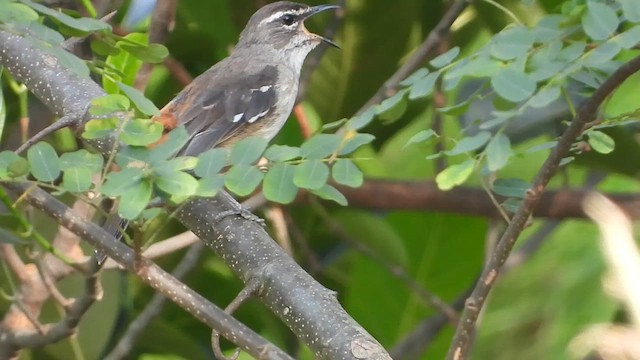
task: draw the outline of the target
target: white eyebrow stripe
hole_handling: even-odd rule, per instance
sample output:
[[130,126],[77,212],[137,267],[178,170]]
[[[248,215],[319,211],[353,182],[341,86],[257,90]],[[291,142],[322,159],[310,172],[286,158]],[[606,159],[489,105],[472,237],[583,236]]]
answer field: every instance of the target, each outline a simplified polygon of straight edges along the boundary
[[296,15],[297,16],[302,14],[306,12],[306,9],[302,8],[301,9],[295,10],[291,10],[279,11],[270,16],[270,17],[266,18],[260,22],[260,24],[264,24],[272,21],[281,17],[286,14]]

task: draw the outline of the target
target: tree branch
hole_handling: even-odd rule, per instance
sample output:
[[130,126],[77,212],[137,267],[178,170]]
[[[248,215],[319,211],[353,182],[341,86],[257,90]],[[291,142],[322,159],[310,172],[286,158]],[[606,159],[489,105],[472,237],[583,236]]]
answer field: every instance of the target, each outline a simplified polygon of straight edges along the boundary
[[[367,358],[372,359],[391,359],[380,344],[350,317],[339,304],[334,294],[314,280],[275,244],[261,226],[240,217],[226,217],[216,222],[217,213],[238,209],[238,203],[225,192],[215,198],[192,200],[182,205],[177,218],[201,238],[207,246],[215,250],[239,277],[245,282],[252,278],[261,279],[263,286],[259,298],[294,331],[319,359]],[[72,113],[85,113],[92,99],[104,95],[103,90],[88,78],[81,78],[59,64],[55,58],[42,52],[23,37],[0,30],[0,61],[17,80],[23,82],[44,103],[60,116]],[[268,349],[270,345],[257,335],[172,277],[154,264],[145,259],[138,274],[143,280],[247,351],[258,357],[256,350],[260,347]],[[40,189],[34,189],[25,194],[27,200],[73,231],[100,248],[130,271],[136,272],[130,250],[96,225],[80,221],[61,203]],[[109,152],[114,139],[102,139],[92,144],[104,154]],[[6,184],[16,191],[24,192],[27,188],[19,184]],[[272,356],[283,358],[287,355],[271,348]]]
[[516,241],[540,200],[547,184],[557,171],[563,158],[569,154],[571,147],[575,140],[582,132],[586,124],[594,119],[601,104],[616,88],[630,76],[640,70],[640,55],[623,65],[610,76],[593,94],[589,99],[582,104],[578,112],[539,171],[523,202],[499,241],[490,259],[482,273],[471,295],[466,302],[464,311],[447,355],[447,359],[466,359],[475,333],[475,326],[479,315],[501,269],[508,257]]

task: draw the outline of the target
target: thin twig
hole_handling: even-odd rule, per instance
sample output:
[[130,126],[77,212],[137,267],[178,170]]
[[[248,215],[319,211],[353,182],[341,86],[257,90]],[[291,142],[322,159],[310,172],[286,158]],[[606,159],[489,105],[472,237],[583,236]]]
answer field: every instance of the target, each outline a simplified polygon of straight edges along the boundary
[[417,48],[413,54],[383,85],[358,111],[356,115],[363,113],[373,105],[394,94],[400,82],[410,75],[421,66],[428,57],[432,55],[439,45],[447,35],[453,23],[469,4],[473,0],[455,0],[438,24],[433,28],[421,45]]
[[640,70],[640,55],[620,67],[597,89],[589,99],[582,104],[576,116],[564,133],[536,176],[532,186],[528,191],[520,207],[498,243],[490,261],[485,268],[472,294],[466,302],[464,311],[447,355],[447,359],[454,360],[466,359],[475,334],[476,322],[480,313],[500,271],[507,259],[516,240],[519,236],[539,201],[549,181],[557,171],[563,158],[567,156],[575,139],[580,135],[584,125],[595,117],[600,106],[615,89],[630,76]]

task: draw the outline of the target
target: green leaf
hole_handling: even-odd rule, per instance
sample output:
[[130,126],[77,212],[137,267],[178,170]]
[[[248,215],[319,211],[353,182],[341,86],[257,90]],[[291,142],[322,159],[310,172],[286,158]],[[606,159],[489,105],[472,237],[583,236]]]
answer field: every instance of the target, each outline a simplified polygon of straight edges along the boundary
[[84,131],[82,134],[82,137],[89,140],[103,138],[108,136],[112,134],[117,128],[119,119],[115,118],[108,118],[104,119],[93,119],[89,121],[85,124]]
[[419,69],[398,84],[401,86],[412,86],[415,82],[429,74],[429,70],[425,68],[419,68]]
[[120,135],[120,140],[126,144],[133,146],[144,146],[152,144],[161,139],[164,128],[161,123],[148,119],[140,119],[136,118],[131,120],[126,123]]
[[101,36],[93,36],[91,40],[90,45],[92,51],[99,55],[106,56],[113,56],[117,55],[122,51],[116,47],[116,42],[113,38],[106,36]]
[[382,119],[388,121],[392,121],[396,120],[401,117],[404,113],[407,107],[407,102],[406,95],[408,91],[407,89],[402,89],[392,96],[384,100],[381,104],[376,107],[376,114]]
[[38,18],[38,14],[32,9],[28,6],[21,4],[9,2],[2,2],[2,11],[0,11],[0,22],[7,24],[22,23],[27,23],[36,21]]
[[418,143],[424,142],[437,135],[432,129],[427,129],[429,130],[424,130],[417,133],[408,140],[404,147],[405,148],[413,144]]
[[316,134],[302,144],[300,148],[300,156],[312,159],[322,159],[337,152],[342,140],[340,136],[332,134]]
[[151,152],[150,161],[154,161],[167,159],[175,155],[185,146],[189,139],[189,135],[183,125],[180,125],[168,133],[162,142],[154,147]]
[[330,200],[334,201],[340,205],[345,206],[349,205],[347,200],[342,193],[341,193],[334,187],[326,183],[325,185],[318,189],[310,189],[311,192],[316,195],[323,199]]
[[[637,25],[629,29],[614,37],[613,40],[621,47],[625,49],[630,49],[637,45],[640,41],[640,25]],[[640,2],[637,3],[640,4]]]
[[227,189],[240,196],[246,196],[252,193],[262,181],[264,174],[254,166],[246,164],[239,164],[232,167],[226,174],[224,182]]
[[437,80],[440,75],[440,72],[435,72],[427,75],[427,76],[416,81],[411,88],[409,96],[409,100],[414,100],[426,97],[432,94],[435,85]]
[[216,177],[227,163],[227,160],[229,156],[229,150],[222,148],[214,148],[201,153],[198,157],[198,163],[194,171],[196,175],[202,178]]
[[372,106],[361,114],[354,117],[348,120],[346,125],[347,129],[356,131],[361,129],[365,127],[372,122],[375,116],[376,112],[376,106]]
[[119,200],[118,213],[123,219],[134,220],[147,207],[152,195],[152,186],[150,182],[146,180],[144,180],[127,189]]
[[352,136],[343,144],[338,153],[338,155],[343,156],[351,153],[362,146],[371,143],[376,137],[370,134],[358,133]]
[[619,25],[619,21],[615,10],[603,3],[592,1],[587,1],[587,10],[582,19],[582,23],[585,31],[588,36],[595,40],[605,40],[614,34]]
[[505,29],[493,38],[490,49],[491,55],[500,60],[510,60],[520,58],[526,55],[533,45],[535,38],[533,33],[528,29],[522,26],[516,26]]
[[197,180],[191,175],[182,171],[171,170],[169,171],[163,171],[157,174],[159,176],[155,179],[154,183],[159,189],[172,196],[183,197],[188,197],[195,194],[199,185]]
[[120,94],[110,94],[100,97],[96,98],[91,101],[91,106],[89,110],[89,113],[94,116],[100,116],[112,114],[113,112],[124,111],[128,110],[130,107],[130,103],[129,99],[125,96]]
[[234,165],[241,164],[252,164],[259,160],[268,145],[268,140],[262,137],[256,136],[252,136],[241,140],[234,144],[231,150],[230,159],[230,163]]
[[511,68],[506,68],[491,78],[491,85],[499,96],[506,100],[516,103],[527,99],[532,96],[536,89],[537,84],[530,76],[521,71]]
[[112,172],[107,175],[105,183],[102,186],[100,190],[104,195],[111,197],[115,197],[123,195],[128,189],[139,184],[144,177],[144,172],[142,168],[129,167],[117,172]]
[[492,189],[495,194],[506,197],[520,198],[521,199],[525,197],[527,191],[531,188],[531,184],[521,179],[515,178],[510,178],[506,179],[497,179],[493,182]]
[[283,204],[289,204],[295,199],[298,189],[293,182],[295,170],[295,166],[287,163],[277,163],[272,167],[271,167],[265,176],[263,183],[263,193],[266,199]]
[[473,172],[475,164],[475,161],[469,159],[462,163],[458,164],[452,165],[440,172],[436,177],[436,181],[438,188],[444,191],[450,190],[456,186],[463,184],[470,176]]
[[8,179],[26,175],[29,173],[29,165],[26,159],[21,157],[12,151],[2,151],[0,154],[0,179]]
[[96,173],[101,171],[103,166],[104,161],[103,157],[99,154],[90,153],[90,152],[84,149],[82,149],[77,151],[64,153],[60,157],[60,164],[61,170],[65,171],[72,168],[86,168],[91,174]]
[[619,3],[621,3],[623,12],[625,17],[628,21],[639,23],[640,21],[640,3],[636,0],[618,0]]
[[153,116],[159,114],[159,109],[148,99],[138,90],[121,82],[118,82],[117,85],[122,92],[131,100],[139,111],[145,115],[149,116]]
[[348,159],[339,159],[332,165],[332,176],[335,181],[340,184],[355,188],[359,187],[363,184],[364,178],[362,171],[354,164],[352,160]]
[[[133,85],[135,81],[138,72],[142,66],[143,62],[128,52],[120,50],[118,54],[111,55],[106,58],[105,74],[109,76],[102,76],[102,81],[104,89],[109,93],[120,93],[120,90],[117,83],[119,81],[128,85]],[[122,41],[128,41],[147,42],[147,35],[139,33],[131,33],[126,35]]]
[[456,104],[451,106],[438,108],[437,111],[443,114],[453,116],[459,116],[467,112],[470,102],[468,98],[467,100],[462,102],[463,103]]
[[[139,147],[125,146],[121,147],[116,155],[115,160],[116,164],[122,168],[131,167],[143,167],[141,166],[150,162],[151,150],[146,147]],[[137,166],[130,166],[134,164],[137,164]]]
[[163,61],[169,54],[168,49],[163,45],[154,43],[149,45],[135,42],[124,41],[120,41],[116,44],[119,48],[130,53],[137,58],[144,62],[151,63],[159,63]]
[[470,137],[466,137],[460,140],[453,149],[446,151],[445,153],[450,156],[456,155],[468,152],[473,151],[480,148],[486,144],[491,138],[491,134],[487,131],[482,131],[475,135]]
[[92,173],[89,168],[79,167],[66,168],[63,173],[62,188],[70,192],[78,193],[88,191],[91,187],[92,184],[91,179]]
[[543,88],[532,97],[529,100],[528,105],[534,108],[542,108],[548,105],[559,98],[561,94],[560,88],[557,86],[550,86]]
[[487,162],[489,170],[493,172],[501,169],[507,164],[508,160],[512,153],[510,140],[507,136],[502,133],[500,133],[493,137],[487,146],[486,150],[487,158]]
[[281,145],[271,145],[264,154],[265,157],[271,161],[277,162],[281,162],[293,159],[300,157],[300,148],[296,147]]
[[329,168],[322,160],[312,159],[302,163],[295,168],[294,183],[295,185],[301,188],[310,189],[319,189],[326,184],[330,173]]
[[612,152],[615,148],[615,141],[608,135],[600,131],[592,130],[587,133],[588,139],[588,144],[597,152],[603,154],[607,154]]
[[212,197],[216,195],[224,186],[224,177],[221,175],[216,175],[218,176],[209,177],[198,180],[198,187],[196,191],[196,196],[205,197]]
[[460,48],[456,46],[450,49],[444,53],[436,57],[429,62],[430,65],[436,68],[441,68],[448,65],[458,56],[460,52]]
[[40,142],[28,149],[27,156],[31,170],[31,174],[40,181],[46,182],[50,182],[56,179],[60,174],[60,160],[53,147],[49,144],[45,142]]
[[62,12],[57,11],[29,0],[19,0],[23,3],[40,13],[48,16],[71,28],[85,33],[103,30],[111,31],[111,27],[110,25],[100,20],[91,18],[74,18]]

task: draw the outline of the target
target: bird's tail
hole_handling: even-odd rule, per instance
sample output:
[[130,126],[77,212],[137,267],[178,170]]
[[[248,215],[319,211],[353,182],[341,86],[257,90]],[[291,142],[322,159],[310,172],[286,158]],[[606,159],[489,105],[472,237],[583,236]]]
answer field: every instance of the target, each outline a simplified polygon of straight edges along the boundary
[[[128,228],[129,221],[119,216],[115,213],[108,214],[104,223],[102,227],[105,231],[112,235],[117,241],[122,241],[124,235],[124,231]],[[96,249],[96,257],[99,264],[103,264],[106,260],[108,256],[105,252],[100,249]]]

